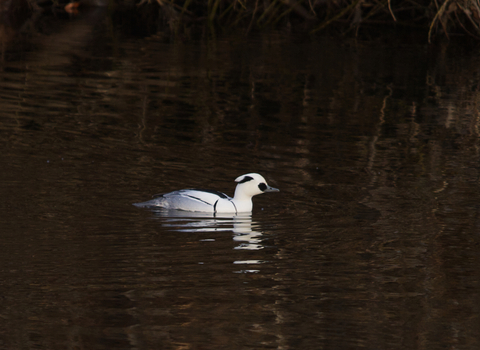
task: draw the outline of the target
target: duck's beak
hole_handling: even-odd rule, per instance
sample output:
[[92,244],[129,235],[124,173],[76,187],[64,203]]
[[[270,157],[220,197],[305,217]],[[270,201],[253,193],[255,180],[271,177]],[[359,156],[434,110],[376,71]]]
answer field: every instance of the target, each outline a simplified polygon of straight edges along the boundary
[[279,189],[272,187],[267,185],[267,188],[262,192],[279,192]]

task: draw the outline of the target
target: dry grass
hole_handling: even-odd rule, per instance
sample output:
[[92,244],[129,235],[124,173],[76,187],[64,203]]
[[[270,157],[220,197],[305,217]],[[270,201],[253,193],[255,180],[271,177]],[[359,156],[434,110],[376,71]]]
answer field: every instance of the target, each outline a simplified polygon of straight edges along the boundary
[[[245,28],[246,32],[273,27],[287,27],[313,34],[327,30],[334,29],[344,33],[357,33],[366,26],[416,27],[425,31],[425,36],[429,41],[436,37],[449,37],[453,34],[463,33],[480,39],[480,0],[206,0],[110,0],[125,4],[136,3],[138,10],[151,13],[154,6],[160,8],[161,17],[174,32],[193,23],[206,24],[213,29]],[[33,2],[42,0],[27,0]],[[52,0],[54,3],[61,0]]]

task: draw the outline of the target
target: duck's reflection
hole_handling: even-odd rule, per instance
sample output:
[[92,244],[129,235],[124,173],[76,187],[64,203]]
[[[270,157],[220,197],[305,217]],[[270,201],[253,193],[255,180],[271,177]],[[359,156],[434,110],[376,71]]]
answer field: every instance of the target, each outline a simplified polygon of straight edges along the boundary
[[213,232],[230,231],[234,233],[233,240],[240,243],[233,249],[256,250],[263,249],[262,239],[263,233],[259,230],[259,225],[252,221],[251,213],[239,214],[220,214],[215,215],[207,213],[191,212],[172,210],[163,210],[152,210],[157,217],[162,218],[162,225],[172,230],[180,232]]

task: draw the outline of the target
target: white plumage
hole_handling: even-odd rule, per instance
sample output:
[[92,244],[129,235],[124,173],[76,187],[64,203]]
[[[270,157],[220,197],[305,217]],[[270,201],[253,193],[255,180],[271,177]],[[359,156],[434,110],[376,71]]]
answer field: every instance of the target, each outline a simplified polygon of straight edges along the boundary
[[259,174],[253,173],[238,176],[234,181],[238,183],[236,187],[234,197],[232,198],[221,192],[201,189],[188,189],[180,190],[158,195],[159,196],[147,202],[137,203],[133,204],[138,207],[160,207],[166,209],[182,210],[186,211],[216,213],[240,213],[251,212],[253,206],[252,197],[256,195],[268,192],[278,192],[279,190],[268,185],[263,177]]

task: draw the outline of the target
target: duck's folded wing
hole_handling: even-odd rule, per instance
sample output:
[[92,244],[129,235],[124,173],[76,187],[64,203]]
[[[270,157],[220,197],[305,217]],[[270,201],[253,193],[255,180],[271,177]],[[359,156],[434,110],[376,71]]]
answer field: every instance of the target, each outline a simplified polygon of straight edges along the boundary
[[213,191],[209,191],[197,189],[189,189],[172,192],[162,196],[168,203],[168,207],[171,209],[178,209],[183,210],[194,211],[213,212],[215,205],[220,198],[228,198],[226,195],[220,192]]
[[214,212],[215,205],[220,198],[230,198],[223,193],[215,191],[196,189],[187,189],[183,190],[175,191],[159,195],[155,198],[149,201],[135,204],[138,207],[161,207],[167,209],[172,209],[189,211],[208,212]]

